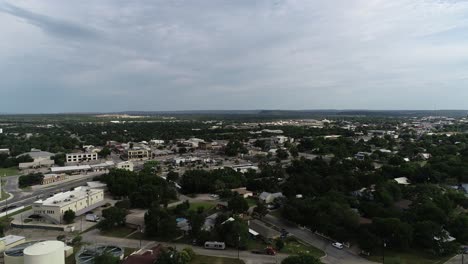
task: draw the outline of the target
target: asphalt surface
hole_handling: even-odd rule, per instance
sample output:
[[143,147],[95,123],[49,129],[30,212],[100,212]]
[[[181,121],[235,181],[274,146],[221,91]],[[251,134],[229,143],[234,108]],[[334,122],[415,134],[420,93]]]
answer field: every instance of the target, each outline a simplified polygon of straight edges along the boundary
[[326,253],[326,256],[321,259],[322,262],[329,264],[367,264],[376,263],[367,260],[357,255],[353,252],[345,248],[341,250],[331,246],[331,242],[321,237],[316,235],[312,232],[308,230],[300,228],[293,224],[268,214],[261,220],[267,223],[275,226],[279,228],[284,228],[288,232],[299,239],[313,246],[322,250]]

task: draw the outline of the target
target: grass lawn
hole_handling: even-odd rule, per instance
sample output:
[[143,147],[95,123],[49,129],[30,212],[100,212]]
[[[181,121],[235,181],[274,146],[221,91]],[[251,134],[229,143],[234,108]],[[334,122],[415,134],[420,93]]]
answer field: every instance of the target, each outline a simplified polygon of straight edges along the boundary
[[123,238],[129,235],[135,231],[136,230],[128,227],[116,227],[111,230],[107,231],[101,231],[101,235],[106,236]]
[[264,243],[262,240],[258,239],[248,239],[247,242],[247,249],[250,250],[262,249],[268,246],[268,244]]
[[18,169],[15,167],[11,167],[9,168],[0,168],[0,175],[1,177],[6,176],[18,175],[19,173]]
[[311,255],[317,258],[319,258],[325,255],[325,253],[321,250],[310,245],[304,244],[298,241],[297,239],[293,238],[287,238],[284,242],[286,243],[285,244],[284,248],[279,252],[283,253],[296,255],[301,254],[306,254]]
[[[3,187],[1,193],[2,191],[2,198],[1,196],[0,201],[4,201],[5,199],[9,198],[9,196],[3,189]],[[2,184],[3,186],[3,183]]]
[[207,211],[213,209],[215,206],[215,204],[211,202],[193,202],[195,203],[190,203],[189,211],[190,210],[196,210],[200,207],[203,207],[205,211]]
[[279,218],[283,217],[281,215],[281,210],[279,209],[275,209],[277,210],[270,211],[268,214],[272,215],[278,218]]
[[[440,257],[434,256],[430,254],[420,251],[415,250],[411,250],[404,252],[398,252],[387,250],[385,250],[385,262],[391,263],[412,264],[443,264],[453,256]],[[378,255],[372,255],[366,258],[372,261],[378,262],[382,262],[382,255],[380,254]]]
[[231,258],[215,257],[207,256],[197,255],[188,263],[191,264],[244,264],[246,263],[242,260],[239,260]]

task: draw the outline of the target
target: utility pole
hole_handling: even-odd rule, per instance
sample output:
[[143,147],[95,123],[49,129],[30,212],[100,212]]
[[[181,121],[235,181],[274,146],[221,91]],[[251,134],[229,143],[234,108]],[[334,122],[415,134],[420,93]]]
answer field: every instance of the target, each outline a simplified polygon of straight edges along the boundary
[[237,251],[238,259],[238,263],[240,263],[240,254],[239,250],[240,244],[240,235],[239,233],[238,238]]
[[384,264],[385,258],[385,250],[386,244],[384,240],[382,250],[382,263]]

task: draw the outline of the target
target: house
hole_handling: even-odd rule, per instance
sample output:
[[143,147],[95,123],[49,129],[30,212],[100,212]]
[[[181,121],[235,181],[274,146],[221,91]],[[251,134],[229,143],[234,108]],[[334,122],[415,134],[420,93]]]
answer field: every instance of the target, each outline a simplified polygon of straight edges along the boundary
[[133,253],[126,258],[122,263],[123,264],[151,264],[156,263],[156,262],[161,254],[163,249],[162,245],[158,244],[158,245],[148,250],[140,250]]
[[235,192],[244,198],[253,197],[253,192],[247,190],[246,187],[243,187],[239,188],[233,189],[230,191]]
[[64,180],[65,180],[65,175],[63,174],[44,174],[44,177],[41,184],[43,185]]
[[395,180],[398,184],[403,185],[409,185],[410,183],[407,177],[400,177],[398,178],[394,178],[394,182]]
[[262,192],[259,197],[259,200],[265,203],[270,203],[274,202],[275,199],[283,197],[283,194],[281,192],[273,193],[266,192]]
[[202,227],[202,230],[209,231],[215,226],[216,220],[219,215],[218,213],[213,213],[215,214],[210,215],[207,217],[205,219],[204,223]]

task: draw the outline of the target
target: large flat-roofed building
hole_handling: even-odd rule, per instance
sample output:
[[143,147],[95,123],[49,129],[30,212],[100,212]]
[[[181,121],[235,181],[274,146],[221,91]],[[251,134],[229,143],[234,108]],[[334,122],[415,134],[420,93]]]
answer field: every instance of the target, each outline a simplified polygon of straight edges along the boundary
[[72,153],[66,154],[66,162],[72,163],[75,162],[89,161],[98,160],[98,154],[93,152],[88,152],[84,153]]
[[127,159],[128,160],[142,160],[149,159],[151,155],[151,151],[149,149],[139,148],[133,148],[135,149],[130,149],[126,150],[125,156]]
[[56,194],[53,196],[44,200],[39,200],[33,203],[33,208],[34,214],[38,214],[51,221],[57,224],[62,223],[64,212],[70,209],[76,213],[76,215],[81,215],[104,204],[104,191],[101,189],[93,189],[81,186],[69,191]]

